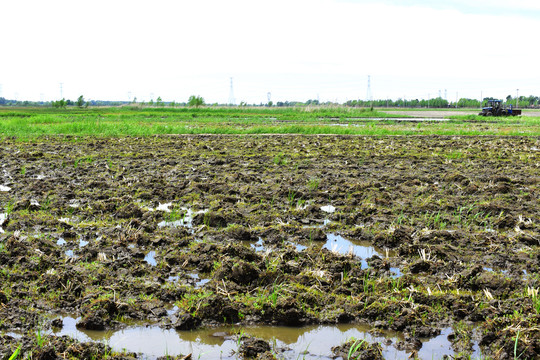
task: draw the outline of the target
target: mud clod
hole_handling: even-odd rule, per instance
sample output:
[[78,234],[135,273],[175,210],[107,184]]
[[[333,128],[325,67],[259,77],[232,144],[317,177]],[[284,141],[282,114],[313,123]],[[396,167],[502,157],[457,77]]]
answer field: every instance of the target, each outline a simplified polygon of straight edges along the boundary
[[243,338],[239,351],[245,360],[246,359],[261,358],[257,355],[263,354],[270,351],[271,348],[269,343],[261,339],[249,337],[250,338]]

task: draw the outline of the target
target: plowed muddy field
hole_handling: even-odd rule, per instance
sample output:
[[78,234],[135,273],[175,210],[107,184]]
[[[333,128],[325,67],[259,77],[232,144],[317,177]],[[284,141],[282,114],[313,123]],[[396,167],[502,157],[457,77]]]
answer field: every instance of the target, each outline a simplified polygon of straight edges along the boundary
[[63,136],[29,140],[3,138],[0,155],[0,359],[108,358],[113,359],[200,358],[325,359],[476,358],[489,359],[540,358],[540,139],[535,137],[451,137],[435,136],[401,137],[317,136],[185,136],[90,138]]

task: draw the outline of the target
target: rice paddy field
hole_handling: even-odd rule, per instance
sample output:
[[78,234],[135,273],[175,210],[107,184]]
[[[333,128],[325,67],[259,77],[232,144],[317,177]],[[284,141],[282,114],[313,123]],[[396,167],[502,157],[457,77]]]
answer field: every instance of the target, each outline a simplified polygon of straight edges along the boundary
[[0,109],[0,359],[471,359],[535,359],[540,357],[540,117],[526,115],[516,118],[484,118],[469,114],[449,112],[440,116],[343,108],[124,108],[82,109]]

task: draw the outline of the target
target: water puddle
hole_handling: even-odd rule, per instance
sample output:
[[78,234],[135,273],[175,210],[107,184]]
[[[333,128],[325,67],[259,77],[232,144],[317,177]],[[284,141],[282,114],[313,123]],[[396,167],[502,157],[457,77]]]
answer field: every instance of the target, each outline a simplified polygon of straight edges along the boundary
[[[409,122],[413,123],[420,122],[442,122],[449,121],[449,119],[439,118],[364,118],[360,119],[345,119],[345,121],[349,120],[360,121],[381,121],[402,122]],[[365,124],[361,124],[354,122],[346,122],[348,123],[342,122],[344,123],[330,123],[324,124],[328,126],[351,127],[365,127]]]
[[503,274],[503,275],[508,273],[508,270],[495,269],[490,267],[483,267],[483,270],[492,273],[498,273]]
[[403,276],[402,272],[401,271],[398,267],[390,267],[391,277],[392,278],[398,278]]
[[0,234],[4,233],[4,231],[2,227],[2,226],[6,220],[7,218],[7,213],[0,213]]
[[186,208],[182,208],[180,209],[186,211],[182,219],[177,220],[173,221],[167,221],[165,220],[158,223],[158,227],[180,227],[178,226],[186,227],[191,229],[193,226],[192,222],[195,215],[205,213],[209,210],[192,211],[194,210]]
[[74,251],[72,250],[67,250],[66,252],[65,250],[65,255],[70,258],[75,258]]
[[89,242],[84,240],[83,239],[82,237],[79,241],[79,247],[83,247],[87,245],[88,245]]
[[63,238],[59,238],[56,243],[57,245],[62,246],[67,244],[66,240]]
[[292,244],[294,245],[297,252],[300,252],[308,248],[307,247],[307,246],[299,244]]
[[144,258],[144,262],[145,260],[149,265],[154,266],[158,265],[155,259],[155,255],[156,255],[155,251],[149,251]]
[[[63,320],[63,328],[52,333],[57,336],[66,335],[84,342],[89,341],[97,341],[106,343],[116,351],[124,351],[142,353],[145,359],[155,359],[160,356],[168,355],[172,356],[192,354],[193,359],[237,359],[238,345],[235,334],[241,333],[268,341],[282,359],[319,359],[332,357],[331,348],[346,342],[352,338],[361,339],[371,342],[379,342],[383,348],[382,356],[386,359],[407,359],[409,354],[394,347],[396,343],[403,340],[403,334],[392,332],[386,332],[379,335],[371,335],[369,326],[355,325],[313,326],[296,328],[263,326],[255,327],[224,327],[186,331],[167,330],[154,326],[135,326],[116,331],[98,331],[78,330],[75,325],[78,319],[66,316]],[[448,337],[452,332],[452,328],[444,328],[440,335],[430,339],[421,339],[423,343],[417,357],[421,359],[442,359],[445,355],[451,357],[455,355]],[[481,357],[477,342],[473,346],[474,352],[472,358]],[[175,307],[167,312],[174,315]]]
[[197,273],[192,273],[188,274],[189,277],[195,280],[194,288],[200,288],[210,281],[210,279],[208,278],[200,278],[199,274]]
[[321,224],[315,225],[309,225],[303,226],[303,228],[314,229],[318,229],[316,228],[322,229],[326,227],[326,226],[332,222],[332,221],[328,219],[324,219]]
[[357,256],[362,259],[361,264],[361,268],[364,269],[368,267],[366,259],[376,255],[380,257],[384,257],[381,253],[376,250],[369,242],[353,242],[342,237],[342,236],[331,233],[327,235],[327,242],[322,246],[325,248],[333,252],[345,255],[349,254]]
[[334,206],[330,205],[325,205],[327,206],[323,206],[319,209],[322,211],[329,213],[334,213],[336,209]]
[[9,187],[4,185],[0,185],[0,192],[8,192],[12,189]]
[[172,211],[168,208],[173,205],[172,204],[171,202],[167,203],[163,203],[165,204],[159,203],[158,206],[153,210],[157,211],[170,212]]
[[257,252],[261,252],[265,250],[262,238],[259,237],[257,242],[254,243],[250,242],[250,247],[254,249]]

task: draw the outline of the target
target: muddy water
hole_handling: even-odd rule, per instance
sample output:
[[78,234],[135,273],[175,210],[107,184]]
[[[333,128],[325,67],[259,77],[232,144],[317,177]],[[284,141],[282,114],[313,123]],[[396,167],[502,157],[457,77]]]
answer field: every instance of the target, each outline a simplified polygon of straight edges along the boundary
[[[275,353],[282,354],[285,359],[320,359],[331,358],[331,348],[352,338],[382,343],[384,359],[405,359],[410,355],[405,351],[396,349],[396,344],[404,339],[404,335],[396,332],[387,332],[376,335],[372,335],[368,326],[357,325],[311,326],[298,328],[262,326],[254,327],[224,327],[186,331],[165,330],[155,326],[135,326],[116,331],[79,331],[75,326],[78,319],[67,317],[63,319],[63,328],[53,334],[59,336],[66,335],[82,341],[102,341],[117,351],[135,352],[144,354],[146,359],[153,359],[167,354],[173,356],[192,353],[194,358],[209,359],[238,359],[235,354],[239,346],[237,333],[252,336],[268,341]],[[444,328],[439,335],[430,339],[422,339],[422,347],[417,354],[419,359],[439,359],[446,355],[451,356],[455,355],[447,336],[452,333],[452,328]],[[475,351],[473,357],[480,357],[479,352]],[[476,343],[474,349],[478,348]]]

